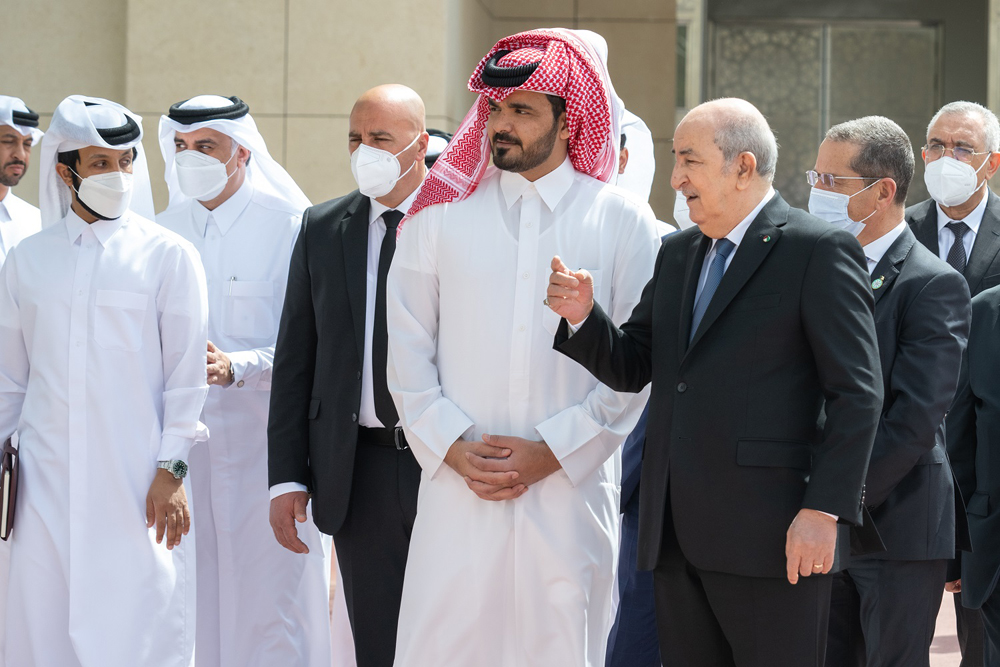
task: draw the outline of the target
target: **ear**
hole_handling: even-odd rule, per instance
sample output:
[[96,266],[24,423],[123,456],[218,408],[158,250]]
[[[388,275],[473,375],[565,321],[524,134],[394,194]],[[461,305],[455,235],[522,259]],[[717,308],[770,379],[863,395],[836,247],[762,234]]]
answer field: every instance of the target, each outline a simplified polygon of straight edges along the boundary
[[429,140],[429,134],[425,131],[423,131],[416,144],[418,148],[416,159],[423,162],[427,152]]
[[879,182],[878,187],[877,206],[893,206],[897,190],[897,185],[893,179],[889,178],[884,178]]
[[620,153],[618,173],[620,175],[624,173],[626,169],[629,158],[629,152],[627,147],[622,149]]
[[1000,152],[993,152],[988,159],[988,164],[986,168],[987,173],[986,178],[988,181],[1000,168]]
[[737,177],[737,189],[743,190],[749,187],[756,173],[757,159],[751,152],[743,152],[735,159],[735,169]]
[[570,132],[568,128],[566,112],[562,112],[558,120],[559,129],[559,133],[558,135],[559,139],[566,140],[570,139]]
[[71,171],[67,165],[58,162],[55,167],[57,174],[70,190],[73,191],[73,176]]
[[239,145],[237,152],[237,162],[239,166],[246,166],[247,161],[250,159],[251,152],[245,146]]

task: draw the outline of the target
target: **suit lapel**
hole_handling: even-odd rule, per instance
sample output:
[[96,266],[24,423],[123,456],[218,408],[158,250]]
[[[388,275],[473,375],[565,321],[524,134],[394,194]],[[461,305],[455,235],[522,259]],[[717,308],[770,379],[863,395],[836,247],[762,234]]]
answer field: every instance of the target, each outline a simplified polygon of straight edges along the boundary
[[703,234],[695,234],[691,240],[688,248],[684,278],[685,282],[683,289],[680,316],[680,326],[678,334],[678,349],[681,359],[686,353],[693,314],[695,297],[705,256],[711,245],[711,239]]
[[688,348],[692,349],[748,281],[780,239],[781,231],[779,225],[783,225],[787,218],[788,206],[777,193],[761,211],[750,225],[719,285]]
[[366,307],[368,239],[370,202],[368,197],[358,194],[356,202],[349,207],[341,224],[343,237],[342,244],[344,255],[345,279],[354,325],[359,360],[363,362],[364,351]]
[[931,199],[926,202],[927,209],[921,217],[914,217],[912,229],[916,238],[935,255],[939,256],[938,232],[937,221],[937,208],[935,200]]
[[986,275],[989,268],[1000,249],[1000,217],[996,214],[1000,208],[1000,198],[989,190],[987,204],[980,227],[975,240],[970,258],[964,274],[970,286],[972,293],[976,295],[979,284]]
[[[891,245],[876,266],[872,276],[872,287],[876,306],[880,300],[889,290],[890,286],[900,273],[900,266],[908,255],[916,241],[915,235],[906,227],[903,232]],[[880,279],[882,281],[877,288],[875,286]]]

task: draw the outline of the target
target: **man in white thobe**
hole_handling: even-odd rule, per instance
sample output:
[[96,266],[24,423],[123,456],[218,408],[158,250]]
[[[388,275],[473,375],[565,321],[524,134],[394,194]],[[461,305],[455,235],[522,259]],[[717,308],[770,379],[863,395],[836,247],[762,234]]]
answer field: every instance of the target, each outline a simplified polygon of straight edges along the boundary
[[[43,133],[38,127],[39,115],[28,108],[20,98],[0,95],[0,267],[12,248],[23,239],[41,230],[40,215],[38,209],[17,196],[11,191],[20,181],[28,170],[32,148],[41,140]],[[3,547],[0,551],[0,572],[6,572],[7,549]],[[2,636],[2,623],[0,623],[0,636]],[[0,619],[3,612],[0,607]],[[6,579],[0,574],[0,579]]]
[[205,367],[207,323],[204,274],[192,245],[152,222],[152,199],[141,139],[141,118],[119,105],[97,98],[71,96],[58,105],[41,147],[41,211],[43,231],[22,241],[8,256],[0,276],[0,434],[18,430],[21,472],[17,514],[12,537],[6,657],[8,665],[78,667],[190,667],[193,658],[195,573],[191,545],[183,538],[191,526],[183,480],[190,446],[208,435],[198,418],[207,392]]
[[[481,97],[431,171],[402,228],[388,286],[389,382],[407,437],[423,471],[403,593],[395,663],[397,667],[603,666],[618,545],[619,445],[634,426],[647,396],[617,394],[558,357],[550,342],[560,320],[543,305],[551,256],[597,271],[595,289],[612,302],[613,319],[626,319],[651,274],[659,241],[651,209],[608,183],[617,175],[620,129],[606,68],[588,41],[570,30],[532,31],[501,40],[474,71],[469,87]],[[485,169],[491,153],[496,169]]]
[[311,521],[300,527],[300,536],[310,547],[308,554],[294,554],[281,547],[270,532],[267,469],[267,423],[275,340],[286,286],[290,254],[299,232],[301,215],[310,202],[282,167],[271,157],[245,102],[235,97],[203,95],[175,104],[160,120],[159,138],[170,197],[168,209],[157,216],[157,222],[191,241],[199,251],[207,275],[209,310],[208,381],[211,386],[202,417],[212,436],[191,452],[192,482],[198,568],[197,664],[218,667],[269,667],[279,665],[329,667],[331,660],[329,600],[331,542]]

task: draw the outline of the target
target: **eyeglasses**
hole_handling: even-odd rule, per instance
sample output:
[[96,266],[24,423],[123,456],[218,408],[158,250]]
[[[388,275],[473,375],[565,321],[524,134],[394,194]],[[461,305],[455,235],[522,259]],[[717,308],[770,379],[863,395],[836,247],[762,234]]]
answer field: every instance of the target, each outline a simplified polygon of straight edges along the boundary
[[829,188],[834,188],[836,180],[859,180],[876,181],[881,180],[882,177],[877,178],[873,177],[853,177],[837,176],[827,173],[819,173],[813,170],[806,172],[807,181],[810,186],[813,187],[820,183]]
[[946,152],[951,151],[952,155],[956,160],[967,163],[972,161],[973,156],[990,154],[990,151],[977,152],[970,148],[959,146],[952,148],[948,148],[941,144],[931,144],[923,147],[926,159],[937,160],[946,154]]

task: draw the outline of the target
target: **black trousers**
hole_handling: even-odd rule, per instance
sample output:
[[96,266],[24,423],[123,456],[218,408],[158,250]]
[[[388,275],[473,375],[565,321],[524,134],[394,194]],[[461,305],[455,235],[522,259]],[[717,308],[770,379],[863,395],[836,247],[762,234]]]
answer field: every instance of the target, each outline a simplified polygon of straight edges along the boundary
[[355,458],[355,466],[347,515],[341,528],[334,537],[347,609],[353,632],[358,667],[393,667],[397,625],[408,547],[416,512],[421,469],[409,449],[401,451],[389,446],[359,444]]
[[948,560],[909,560],[855,559],[846,570],[835,575],[833,589],[826,667],[929,667],[930,647],[941,602]]
[[759,578],[700,570],[687,561],[678,544],[668,506],[660,561],[654,572],[658,632],[663,665],[690,667],[824,667],[831,591],[831,576],[802,577],[794,587],[784,578]]
[[[987,667],[1000,667],[1000,586],[996,586],[992,593],[983,603],[981,610],[965,609],[969,615],[976,614],[980,615],[981,623],[985,634],[984,655],[983,664]],[[963,666],[965,661],[963,656]]]
[[954,601],[956,616],[956,628],[962,657],[960,667],[983,667],[985,663],[985,655],[984,650],[986,639],[984,632],[983,618],[979,610],[969,609],[963,606],[961,600],[961,594],[954,594]]

